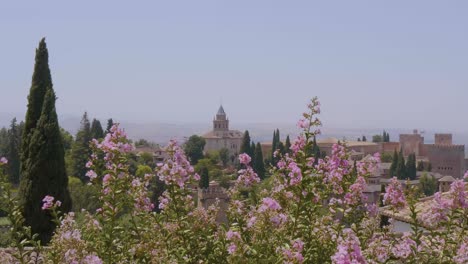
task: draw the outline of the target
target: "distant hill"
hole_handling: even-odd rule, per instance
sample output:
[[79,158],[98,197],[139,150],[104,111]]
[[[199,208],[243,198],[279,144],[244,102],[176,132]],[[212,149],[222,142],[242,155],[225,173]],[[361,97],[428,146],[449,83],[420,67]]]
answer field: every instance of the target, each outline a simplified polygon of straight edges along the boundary
[[[171,139],[176,139],[181,142],[187,138],[194,134],[200,135],[211,130],[212,126],[211,122],[199,123],[140,122],[124,121],[120,121],[121,127],[125,129],[131,139],[137,140],[142,138],[159,144],[164,145]],[[287,123],[231,123],[231,128],[242,131],[249,130],[252,139],[256,142],[270,142],[272,139],[273,131],[278,127],[283,141],[289,133],[292,141],[299,133],[300,129],[296,128],[295,123],[285,124]],[[335,137],[340,139],[355,140],[365,134],[368,140],[372,140],[372,135],[381,134],[383,129],[376,129],[362,128],[364,129],[347,128],[321,127],[322,133],[318,138]],[[79,128],[81,117],[75,116],[60,117],[59,121],[61,126],[74,135]],[[16,116],[20,122],[24,117],[24,114],[10,114],[0,113],[0,127],[8,126],[12,118]],[[398,141],[400,133],[412,133],[412,129],[385,129],[390,133],[391,141]],[[468,146],[468,133],[453,133],[454,143]],[[426,143],[434,143],[434,134],[437,132],[448,132],[444,130],[438,131],[427,131],[423,134]],[[104,128],[107,121],[102,118],[101,122]]]

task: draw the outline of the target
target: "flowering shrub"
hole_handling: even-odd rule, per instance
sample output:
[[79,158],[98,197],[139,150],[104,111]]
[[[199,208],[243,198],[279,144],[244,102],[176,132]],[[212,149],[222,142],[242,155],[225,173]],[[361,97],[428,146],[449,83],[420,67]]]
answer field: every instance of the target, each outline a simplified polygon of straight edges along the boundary
[[[417,195],[414,189],[403,187],[397,179],[392,180],[383,197],[383,204],[396,212],[404,207],[410,207],[413,231],[402,234],[392,232],[392,225],[382,227],[377,204],[368,203],[366,195],[366,179],[378,169],[380,158],[378,154],[352,165],[344,143],[335,145],[330,156],[315,160],[312,154],[313,140],[318,133],[320,106],[318,100],[313,98],[298,125],[302,132],[293,143],[289,154],[274,153],[279,161],[271,170],[273,188],[263,188],[259,178],[250,165],[251,159],[246,153],[239,156],[241,167],[237,181],[229,190],[230,200],[227,212],[227,223],[216,223],[219,208],[215,205],[207,209],[197,206],[193,189],[199,179],[182,150],[175,141],[171,141],[166,149],[170,157],[165,163],[158,164],[153,174],[137,177],[129,173],[127,155],[132,149],[123,130],[116,125],[102,141],[93,140],[93,153],[88,164],[90,183],[100,187],[100,208],[94,213],[83,211],[84,218],[77,222],[74,213],[60,214],[60,202],[47,195],[43,201],[43,209],[50,211],[57,221],[58,227],[50,244],[44,251],[25,227],[22,227],[21,217],[16,212],[14,200],[9,197],[7,184],[2,183],[2,193],[8,201],[18,241],[25,237],[47,263],[420,263],[468,263],[468,206],[465,183],[461,180],[455,181],[447,194],[437,193],[427,213],[421,213],[416,209]],[[148,185],[152,177],[158,177],[167,187],[156,205],[151,203]],[[19,241],[15,246],[19,253],[8,257],[18,259],[22,264],[29,256]],[[153,212],[155,207],[161,209],[160,213]],[[0,166],[7,162],[1,158]]]

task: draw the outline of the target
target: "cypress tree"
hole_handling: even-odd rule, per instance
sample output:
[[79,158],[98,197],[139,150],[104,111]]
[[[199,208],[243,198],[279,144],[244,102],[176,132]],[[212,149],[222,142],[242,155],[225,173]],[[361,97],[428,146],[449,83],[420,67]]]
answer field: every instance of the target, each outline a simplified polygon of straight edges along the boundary
[[367,142],[367,140],[366,136],[362,136],[362,140],[363,142]]
[[395,148],[392,161],[390,168],[390,172],[389,170],[390,175],[388,176],[392,177],[396,176],[396,171],[398,163],[398,160],[399,156]]
[[242,141],[240,148],[240,153],[245,153],[251,156],[251,142],[248,130],[247,129],[244,133]]
[[430,172],[432,171],[432,163],[429,162],[428,165],[427,171]]
[[401,150],[398,157],[398,161],[396,171],[396,175],[398,179],[403,180],[407,178],[406,171],[406,166],[404,157],[402,152]]
[[[277,149],[278,149],[280,153],[284,155],[286,153],[286,149],[284,144],[282,143],[284,142],[279,142],[278,145]],[[279,161],[279,159],[276,160]]]
[[68,180],[65,169],[64,151],[55,106],[56,97],[53,89],[48,60],[48,54],[45,39],[42,39],[36,52],[35,64],[30,93],[28,97],[28,109],[26,115],[22,144],[21,163],[21,180],[19,194],[21,194],[21,206],[26,225],[31,226],[32,233],[38,233],[41,241],[47,243],[50,239],[55,227],[51,219],[50,213],[42,210],[42,199],[49,194],[62,202],[61,211],[68,212],[71,207],[71,199],[67,188]]
[[8,173],[10,182],[14,184],[18,184],[20,177],[20,145],[21,143],[20,136],[21,131],[16,123],[16,117],[11,122],[10,128],[8,132],[8,147],[7,145],[6,155],[8,159]]
[[255,148],[255,152],[254,156],[255,158],[254,165],[255,165],[254,169],[258,175],[260,179],[264,179],[265,177],[265,166],[263,158],[262,148],[260,143],[257,143]]
[[99,139],[104,138],[104,132],[101,124],[99,120],[95,119],[93,119],[91,126],[91,138],[95,139]]
[[209,172],[207,167],[205,166],[201,168],[200,172],[200,176],[199,187],[202,188],[208,188],[209,186]]
[[272,164],[275,164],[274,159],[275,161],[274,153],[277,147],[277,145],[278,141],[277,143],[276,131],[274,130],[272,142],[272,147],[271,160]]
[[75,141],[73,144],[71,152],[72,164],[72,175],[79,178],[84,182],[88,181],[86,174],[88,170],[85,166],[89,159],[91,152],[90,146],[89,144],[92,138],[91,133],[90,123],[86,111],[82,117],[80,130],[76,133]]
[[276,145],[277,149],[280,142],[281,142],[280,133],[279,129],[277,129],[276,132],[276,139],[277,147]]
[[251,144],[250,148],[250,152],[249,155],[250,155],[252,160],[254,161],[255,159],[255,152],[256,154],[255,149],[256,147],[255,142],[252,141]]
[[290,146],[291,148],[291,144],[289,135],[287,135],[285,143],[285,152],[287,153],[291,153]]
[[424,171],[424,163],[421,161],[420,160],[417,164],[417,171]]
[[416,178],[416,171],[417,173],[416,166],[416,157],[414,153],[408,156],[408,160],[406,164],[406,177],[410,179],[411,180],[415,180]]
[[107,125],[105,133],[106,134],[110,133],[110,131],[112,127],[114,124],[114,122],[112,118],[110,118],[109,120],[108,118]]

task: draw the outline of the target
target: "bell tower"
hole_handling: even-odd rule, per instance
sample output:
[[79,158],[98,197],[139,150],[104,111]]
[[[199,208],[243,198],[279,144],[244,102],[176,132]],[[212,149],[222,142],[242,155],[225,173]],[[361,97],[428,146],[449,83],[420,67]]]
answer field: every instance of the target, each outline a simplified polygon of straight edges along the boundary
[[225,112],[222,105],[220,105],[220,106],[216,115],[216,116],[213,121],[213,130],[216,131],[228,131],[229,129],[229,120],[228,120]]

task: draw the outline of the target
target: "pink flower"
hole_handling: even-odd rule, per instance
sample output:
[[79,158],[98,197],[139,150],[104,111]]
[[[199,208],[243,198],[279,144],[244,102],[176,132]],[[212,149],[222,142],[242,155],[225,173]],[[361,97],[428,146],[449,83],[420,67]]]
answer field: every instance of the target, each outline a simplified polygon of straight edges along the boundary
[[401,184],[396,177],[393,177],[390,183],[387,187],[383,199],[384,204],[389,205],[390,205],[396,209],[400,209],[404,207],[406,204],[406,202],[402,186]]
[[310,124],[309,121],[304,119],[300,119],[297,124],[298,127],[302,129],[307,128],[311,125]]
[[237,246],[233,243],[231,243],[228,247],[228,252],[231,256],[237,249]]
[[271,223],[275,226],[278,227],[282,224],[283,224],[287,222],[287,216],[284,214],[280,213],[280,214],[275,215],[270,218]]
[[162,197],[160,198],[159,209],[163,210],[166,209],[169,203],[169,199],[166,197]]
[[290,149],[293,153],[293,155],[295,155],[301,150],[305,147],[305,139],[303,135],[299,135],[301,136],[298,136],[291,146]]
[[102,264],[103,262],[98,256],[94,255],[89,255],[84,258],[83,263],[90,264]]
[[251,163],[251,158],[248,154],[244,153],[243,153],[239,155],[239,159],[240,163],[246,165],[246,166],[249,165],[250,161]]
[[158,165],[156,169],[156,173],[161,181],[168,185],[177,185],[181,189],[185,189],[187,181],[193,180],[199,177],[194,174],[194,169],[191,165],[181,147],[177,145],[177,143],[175,140],[171,140],[166,148],[166,152],[170,154],[170,158],[164,163],[166,164]]
[[336,253],[332,257],[332,263],[337,264],[363,264],[367,263],[367,262],[362,254],[359,240],[355,234],[351,229],[348,228],[343,231],[343,236],[338,239],[338,245]]
[[52,196],[47,195],[47,196],[44,197],[42,201],[43,203],[42,210],[47,210],[53,207],[54,204],[53,203],[55,198]]
[[255,225],[257,218],[258,217],[252,216],[254,217],[250,217],[247,223],[247,227],[250,228],[254,225]]
[[399,242],[392,248],[392,252],[395,257],[405,259],[409,257],[410,255],[414,254],[413,250],[416,246],[416,242],[411,239],[409,233],[405,233]]
[[356,182],[352,184],[349,188],[349,190],[345,195],[344,200],[346,204],[351,205],[358,205],[364,202],[366,198],[363,194],[365,190],[366,186],[366,182],[364,178],[365,177],[359,176],[356,180]]
[[1,157],[3,158],[0,158],[0,164],[7,164],[8,162],[8,161],[5,157]]
[[229,230],[226,234],[226,238],[229,240],[232,240],[241,239],[240,234],[236,231]]
[[108,184],[112,177],[110,174],[106,174],[103,178],[103,184],[106,185]]
[[455,256],[453,260],[458,264],[463,264],[468,263],[468,243],[462,243],[460,247],[457,251],[457,255]]
[[278,202],[275,199],[268,197],[262,199],[262,204],[259,209],[259,212],[264,212],[268,210],[276,211],[281,209],[281,207]]
[[88,161],[85,166],[87,167],[85,168],[89,168],[93,166],[93,162],[92,161]]
[[256,183],[260,182],[260,178],[258,176],[251,167],[247,165],[247,168],[238,171],[239,175],[237,179],[237,184],[239,184],[248,187],[252,186],[255,182]]
[[86,176],[90,178],[90,180],[92,180],[98,177],[97,176],[97,175],[95,171],[91,170],[89,170],[86,174]]
[[467,195],[465,189],[465,182],[462,181],[464,180],[456,180],[451,184],[451,188],[450,189],[449,194],[452,199],[452,207],[453,209],[462,208],[468,208]]

